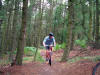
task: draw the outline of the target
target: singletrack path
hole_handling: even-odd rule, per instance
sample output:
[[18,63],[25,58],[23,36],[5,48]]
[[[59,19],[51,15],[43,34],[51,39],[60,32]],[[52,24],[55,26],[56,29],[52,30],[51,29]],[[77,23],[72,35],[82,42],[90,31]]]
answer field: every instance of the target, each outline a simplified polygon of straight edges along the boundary
[[[53,59],[52,64],[51,66],[47,64],[44,62],[45,63],[36,62],[23,64],[22,66],[17,66],[9,67],[8,70],[5,70],[5,73],[0,74],[1,75],[92,75],[92,70],[94,66],[95,66],[97,62],[95,62],[88,60],[83,59],[77,62],[73,63],[63,62],[59,62],[59,60],[61,57],[63,52],[61,51],[57,52],[54,52],[53,56],[52,57],[52,61]],[[99,49],[97,53],[99,52],[100,54],[100,50]],[[43,53],[41,53],[43,56],[44,51]],[[75,55],[75,52],[71,52],[74,53]],[[98,55],[100,55],[99,53]],[[72,55],[73,57],[73,54]]]

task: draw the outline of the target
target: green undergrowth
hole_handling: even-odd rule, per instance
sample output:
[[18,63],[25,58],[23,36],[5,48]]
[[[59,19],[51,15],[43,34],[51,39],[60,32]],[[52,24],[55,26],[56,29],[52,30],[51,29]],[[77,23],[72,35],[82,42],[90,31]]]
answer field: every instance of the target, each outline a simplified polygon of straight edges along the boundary
[[76,57],[68,60],[69,63],[74,63],[83,59],[87,59],[92,61],[95,62],[100,61],[100,56],[87,56],[85,57]]
[[0,65],[5,65],[10,64],[10,61],[8,60],[0,60]]
[[66,43],[61,43],[63,44],[56,44],[55,48],[54,46],[54,51],[61,50],[59,49],[64,49],[66,47]]
[[87,46],[86,42],[87,44],[86,40],[82,40],[78,39],[79,40],[75,40],[75,45],[80,46],[82,48],[86,48]]
[[[34,51],[33,55],[29,56],[31,55],[29,55],[23,58],[23,62],[28,61],[33,61],[34,59],[35,52]],[[36,61],[43,62],[44,62],[44,60],[40,54],[40,50],[38,50],[36,57]]]
[[[34,56],[36,51],[36,48],[34,47],[24,47],[24,53],[23,62],[32,62],[34,60]],[[0,59],[0,65],[5,65],[11,63],[11,61],[9,61],[9,54],[10,54],[9,52],[7,56],[5,53],[2,57],[4,58],[2,59]],[[38,49],[37,56],[36,57],[36,61],[43,62],[44,62],[44,60],[40,54],[40,49]],[[17,49],[13,52],[13,55],[16,55]]]

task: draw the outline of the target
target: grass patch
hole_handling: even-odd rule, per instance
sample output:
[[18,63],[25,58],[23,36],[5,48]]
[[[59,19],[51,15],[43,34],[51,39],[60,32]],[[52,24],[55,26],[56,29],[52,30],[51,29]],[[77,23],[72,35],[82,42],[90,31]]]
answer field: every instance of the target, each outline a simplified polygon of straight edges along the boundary
[[[34,56],[37,49],[34,47],[25,47],[24,50],[24,54],[27,56],[23,58],[23,62],[24,62],[27,61],[25,62],[29,61],[33,61],[34,60]],[[37,56],[36,57],[36,61],[43,62],[44,62],[44,60],[40,54],[40,49],[38,49]]]
[[29,56],[33,56],[35,54],[36,48],[34,47],[24,47],[24,55]]
[[3,54],[1,59],[0,60],[0,65],[6,65],[11,63],[11,61],[9,61],[9,56],[7,54]]
[[36,56],[36,61],[43,62],[45,61],[40,54],[40,50],[38,50],[37,57]]
[[24,56],[23,61],[32,61],[33,59],[33,57],[25,57]]
[[93,59],[94,62],[100,61],[100,56],[95,56]]
[[[32,56],[27,56],[23,58],[23,62],[32,62],[34,59],[34,55]],[[43,62],[45,61],[40,54],[40,50],[39,49],[36,57],[36,61]]]
[[87,59],[95,62],[100,61],[100,56],[88,56],[86,57],[76,57],[68,60],[69,63],[73,63],[81,60],[82,59]]
[[78,61],[82,59],[84,59],[84,57],[76,57],[68,60],[69,63],[73,63]]
[[86,48],[87,47],[86,42],[87,44],[86,40],[82,40],[78,39],[79,40],[75,40],[75,45],[77,45],[81,47],[82,48]]
[[56,44],[55,48],[54,46],[54,51],[55,51],[66,48],[66,43],[61,43],[63,44]]
[[10,64],[10,61],[8,60],[0,60],[0,65],[5,65]]

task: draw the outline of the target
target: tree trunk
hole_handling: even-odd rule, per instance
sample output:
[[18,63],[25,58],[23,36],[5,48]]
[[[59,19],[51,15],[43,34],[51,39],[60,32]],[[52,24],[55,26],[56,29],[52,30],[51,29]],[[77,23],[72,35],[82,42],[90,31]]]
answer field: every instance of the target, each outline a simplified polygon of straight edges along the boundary
[[5,37],[4,42],[5,40],[5,44],[4,48],[3,48],[5,53],[7,53],[7,51],[10,51],[11,45],[11,36],[12,26],[13,14],[13,10],[14,0],[10,0],[12,1],[7,1],[7,11],[6,9],[7,15],[7,19],[6,26]]
[[95,38],[96,48],[99,48],[99,0],[96,0],[96,33]]
[[[87,31],[86,33],[85,21],[85,9],[84,11],[85,7],[84,9],[85,5],[83,1],[81,4],[82,8],[82,13],[83,17],[82,22],[83,34],[81,36],[84,34],[88,39]],[[84,38],[84,37],[83,36],[83,38]]]
[[92,19],[92,2],[90,0],[89,5],[89,35],[88,33],[89,40],[87,41],[91,41],[93,39],[92,36],[92,22],[93,24]]
[[49,12],[50,10],[49,15],[49,23],[50,27],[49,28],[49,32],[52,32],[52,24],[53,16],[52,18],[53,14],[53,0],[51,0],[50,4],[50,8]]
[[66,45],[66,49],[64,49],[64,51],[61,61],[67,61],[67,57],[69,56],[70,48],[71,48],[70,45],[71,47],[72,35],[72,30],[73,26],[72,28],[73,22],[73,13],[72,15],[73,9],[72,10],[73,6],[73,1],[72,0],[68,0],[68,12],[69,10],[68,17],[68,27],[67,31],[68,29],[67,41],[68,39],[67,43],[69,44]]
[[19,0],[15,0],[15,6],[14,10],[15,8],[14,12],[13,21],[12,31],[11,38],[11,42],[10,55],[10,60],[14,59],[13,58],[13,53],[15,49],[16,51],[17,38],[17,29],[16,29],[18,22],[18,18],[19,6]]
[[[36,40],[37,41],[36,46],[37,47],[34,57],[34,61],[36,61],[36,58],[39,46],[40,46],[41,37],[41,33],[42,21],[43,9],[41,6],[41,2],[42,4],[41,0],[40,0],[39,13],[39,24],[37,28],[38,28],[37,33],[36,37],[37,35]],[[43,2],[44,2],[44,1],[43,0]]]
[[7,51],[9,51],[9,46],[11,41],[10,36],[11,38],[11,24],[12,12],[10,11],[8,16],[8,20],[7,23],[8,23],[6,27],[6,31],[5,36],[6,40],[5,38],[5,46],[4,50]]
[[[72,31],[72,36],[71,43],[70,50],[73,50],[74,44],[74,37],[75,35]],[[73,28],[72,29],[73,31]]]
[[69,39],[71,39],[70,50],[72,50],[74,45],[74,32],[73,32],[75,25],[74,27],[75,23],[74,24],[75,20],[75,16],[74,9],[74,5],[72,4],[71,10],[72,8],[71,13],[72,17],[71,15],[72,22],[71,29],[71,35],[70,33],[71,38]]
[[16,64],[18,65],[22,65],[22,61],[24,52],[24,47],[26,34],[26,30],[27,16],[27,12],[28,4],[28,0],[23,0],[23,4],[22,15],[22,23],[20,33],[18,44],[17,52],[16,59]]
[[2,1],[0,0],[0,11],[2,8]]
[[2,42],[1,44],[2,37],[2,35],[1,28],[2,20],[0,20],[0,53],[2,48],[1,46]]
[[[2,19],[0,19],[0,53],[2,53],[2,48],[1,44],[3,44],[1,42],[2,38],[2,34],[1,29]],[[2,9],[2,1],[0,0],[0,12]]]
[[[33,20],[32,22],[33,17],[32,19],[33,15],[33,13],[34,9],[33,11],[34,7],[36,10],[35,5],[36,0],[30,0],[30,4],[28,8],[28,12],[26,13],[28,13],[27,20],[27,24],[26,37],[27,38],[26,41],[26,45],[28,46],[32,46],[33,40],[32,42],[33,38],[32,36],[34,33],[34,28],[33,30],[34,26],[33,28],[34,24],[32,27]],[[30,36],[30,37],[29,38],[29,36]]]
[[96,19],[96,13],[94,9],[95,9],[94,5],[95,7],[95,1],[93,4],[93,34],[92,32],[93,36],[93,40],[95,40],[95,29],[96,21],[95,23]]

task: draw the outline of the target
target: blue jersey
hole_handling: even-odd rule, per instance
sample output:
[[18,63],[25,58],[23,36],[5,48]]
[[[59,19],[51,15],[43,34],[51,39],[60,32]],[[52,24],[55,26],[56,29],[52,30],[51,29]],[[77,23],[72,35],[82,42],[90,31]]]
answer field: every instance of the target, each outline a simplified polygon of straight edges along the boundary
[[54,45],[55,41],[55,40],[54,36],[53,38],[49,38],[49,36],[46,36],[43,41],[45,44],[46,45],[50,46],[48,45]]

